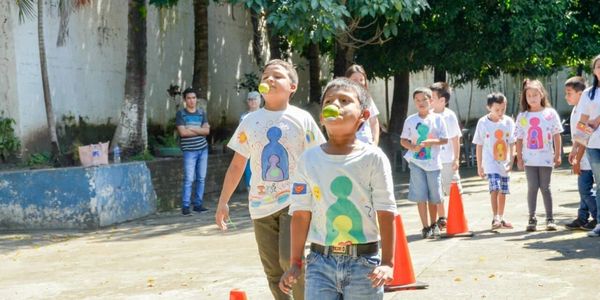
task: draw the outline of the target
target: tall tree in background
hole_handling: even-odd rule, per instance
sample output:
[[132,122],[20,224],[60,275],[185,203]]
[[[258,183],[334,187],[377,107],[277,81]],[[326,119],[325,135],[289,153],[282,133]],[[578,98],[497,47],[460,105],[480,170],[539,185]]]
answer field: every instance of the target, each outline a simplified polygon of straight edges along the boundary
[[146,0],[129,0],[128,11],[128,29],[125,89],[123,105],[122,106],[118,125],[112,142],[113,146],[117,144],[122,148],[125,156],[143,152],[147,146],[147,129],[146,106],[145,92],[146,76],[146,54],[147,48],[146,19],[147,11]]
[[199,91],[200,98],[207,99],[208,81],[208,69],[209,65],[208,50],[208,12],[209,0],[193,0],[194,22],[194,68],[192,86]]

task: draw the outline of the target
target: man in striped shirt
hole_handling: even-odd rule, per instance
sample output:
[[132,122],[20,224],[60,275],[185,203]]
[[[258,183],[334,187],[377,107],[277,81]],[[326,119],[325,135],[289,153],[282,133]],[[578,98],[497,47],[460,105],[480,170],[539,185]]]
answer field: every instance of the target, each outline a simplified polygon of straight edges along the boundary
[[205,111],[201,108],[197,107],[197,94],[195,90],[191,88],[187,88],[182,94],[185,104],[185,108],[177,112],[176,117],[176,125],[178,133],[180,137],[180,147],[183,153],[184,175],[184,179],[182,195],[182,215],[187,216],[192,215],[190,210],[192,187],[192,183],[195,182],[195,193],[193,203],[193,211],[198,212],[208,211],[202,206],[207,166],[208,150],[206,137],[210,132],[210,127]]

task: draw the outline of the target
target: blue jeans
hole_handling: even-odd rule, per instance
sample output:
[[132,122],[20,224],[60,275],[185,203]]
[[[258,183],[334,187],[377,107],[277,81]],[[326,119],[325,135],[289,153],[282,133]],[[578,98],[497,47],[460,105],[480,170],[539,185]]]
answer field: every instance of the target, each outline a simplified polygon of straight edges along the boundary
[[354,259],[352,256],[330,255],[326,256],[312,251],[306,258],[305,289],[305,299],[342,300],[383,299],[383,287],[375,288],[371,287],[372,281],[367,277],[380,263],[380,259],[379,255],[367,256],[360,256]]
[[594,180],[593,172],[590,170],[581,170],[580,174],[578,177],[578,188],[580,196],[580,205],[578,211],[578,219],[586,224],[590,215],[595,221],[597,218],[597,207],[596,203],[595,194],[593,190]]
[[[591,148],[587,148],[586,153],[590,162],[594,178],[600,178],[600,149]],[[596,184],[596,196],[595,200],[596,208],[600,207],[600,185]],[[596,209],[596,215],[595,219],[597,220],[600,219],[600,215],[598,213],[600,210]]]
[[182,196],[182,207],[189,208],[193,181],[197,185],[195,186],[194,207],[201,207],[203,202],[203,197],[205,185],[205,180],[207,168],[208,148],[203,148],[205,149],[194,151],[183,151],[183,156],[184,174]]

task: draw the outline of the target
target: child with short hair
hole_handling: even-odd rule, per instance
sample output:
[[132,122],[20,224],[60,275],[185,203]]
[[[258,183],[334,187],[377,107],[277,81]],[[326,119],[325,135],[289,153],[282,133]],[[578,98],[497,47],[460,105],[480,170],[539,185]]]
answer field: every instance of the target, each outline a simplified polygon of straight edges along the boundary
[[515,137],[514,136],[515,125],[513,120],[509,117],[505,115],[507,103],[506,97],[501,93],[492,93],[487,96],[487,104],[488,114],[480,118],[477,124],[472,143],[476,144],[476,154],[478,175],[483,178],[487,178],[489,182],[489,188],[493,218],[491,226],[493,230],[504,228],[512,229],[513,227],[511,223],[504,219],[506,196],[509,192],[509,187],[510,173],[513,165]]
[[[577,216],[577,218],[570,223],[566,224],[566,228],[571,230],[580,229],[590,231],[597,225],[597,210],[595,196],[593,190],[593,186],[595,181],[589,160],[585,154],[585,148],[586,147],[574,142],[571,152],[569,155],[569,163],[573,166],[573,171],[578,177],[578,189],[580,197],[580,201]],[[568,79],[565,83],[565,99],[569,105],[573,106],[570,117],[571,135],[572,141],[574,140],[573,136],[582,114],[582,110],[578,105],[583,92],[586,88],[586,83],[584,78],[579,76],[575,76]],[[592,220],[588,220],[591,214]]]
[[[442,190],[445,197],[449,197],[451,183],[456,182],[461,193],[462,189],[459,172],[460,148],[460,139],[462,135],[457,116],[452,110],[448,108],[451,95],[451,87],[445,82],[436,82],[430,86],[432,93],[432,102],[433,112],[441,115],[446,125],[448,133],[448,143],[440,146],[440,152],[442,164],[441,175],[441,180]],[[437,223],[441,231],[444,230],[447,222],[444,202],[445,198],[442,198],[442,202],[437,206],[438,218]]]
[[[440,230],[437,224],[437,206],[442,200],[441,177],[442,162],[440,156],[440,146],[448,143],[448,135],[446,126],[441,116],[430,111],[432,94],[431,90],[427,88],[418,88],[412,93],[417,112],[405,120],[401,136],[401,145],[408,150],[404,157],[409,162],[410,174],[408,201],[417,202],[419,215],[423,226],[422,233],[422,238],[435,238],[440,236]],[[430,219],[428,220],[428,210]]]
[[[298,276],[303,264],[304,246],[307,239],[311,244],[310,253],[306,258],[306,299],[383,299],[383,284],[392,280],[393,275],[394,219],[396,212],[391,166],[385,154],[378,147],[359,141],[355,135],[357,128],[369,119],[369,112],[367,108],[368,94],[359,84],[344,78],[338,78],[327,84],[323,92],[321,122],[326,128],[329,140],[320,146],[305,151],[301,157],[293,180],[290,210],[292,217],[291,268],[281,277],[280,288],[287,293]],[[378,240],[381,241],[381,257],[379,253]]]
[[[240,123],[228,145],[235,153],[224,179],[223,186],[215,216],[216,223],[223,230],[227,229],[226,223],[229,219],[229,208],[227,204],[243,173],[246,162],[250,160],[252,173],[249,194],[249,209],[252,220],[259,253],[271,292],[275,299],[289,299],[290,296],[282,292],[278,286],[280,276],[289,268],[290,222],[291,217],[288,213],[288,208],[291,202],[290,195],[290,179],[294,174],[298,159],[302,152],[325,141],[317,124],[308,112],[289,104],[290,98],[297,90],[298,76],[292,64],[282,60],[275,59],[266,63],[262,76],[261,83],[269,86],[263,94],[265,102],[264,107],[250,114]],[[298,284],[293,287],[294,299],[304,299],[303,281],[301,276]]]
[[540,81],[526,79],[523,84],[523,89],[520,102],[522,111],[517,115],[515,133],[516,139],[516,153],[518,161],[518,168],[525,171],[528,184],[528,199],[529,219],[526,231],[535,231],[537,226],[536,209],[538,189],[542,192],[546,214],[546,230],[554,232],[557,228],[553,216],[553,203],[550,184],[553,168],[561,165],[561,134],[563,130],[559,115],[551,106],[545,89]]

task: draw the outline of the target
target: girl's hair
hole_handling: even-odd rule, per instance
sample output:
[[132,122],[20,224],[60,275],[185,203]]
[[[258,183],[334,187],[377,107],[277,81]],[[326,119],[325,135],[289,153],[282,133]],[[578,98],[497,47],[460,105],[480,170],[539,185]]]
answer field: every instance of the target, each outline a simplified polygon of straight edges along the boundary
[[325,87],[321,97],[321,106],[323,102],[327,93],[331,89],[344,89],[353,91],[356,95],[362,109],[367,109],[370,97],[368,93],[365,88],[361,85],[347,78],[342,77],[338,77],[327,83],[326,87]]
[[531,80],[526,78],[523,82],[522,87],[523,87],[520,101],[521,107],[521,111],[527,111],[531,108],[527,102],[526,95],[526,91],[530,89],[536,89],[540,93],[541,97],[541,103],[540,103],[542,107],[551,107],[551,105],[547,95],[548,94],[541,82],[538,80]]
[[500,92],[496,92],[489,94],[487,97],[487,106],[490,107],[495,103],[501,104],[507,101],[506,97]]
[[366,72],[362,66],[357,64],[354,64],[347,68],[347,69],[345,73],[345,77],[348,78],[349,78],[355,73],[359,73],[364,76],[365,81],[365,85],[364,88],[367,89],[368,89],[368,78]]
[[600,78],[596,77],[596,76],[594,73],[593,74],[596,63],[600,61],[600,55],[597,55],[592,61],[591,68],[593,79],[593,81],[592,88],[589,90],[588,95],[592,101],[595,97],[596,88],[599,87],[600,87]]

